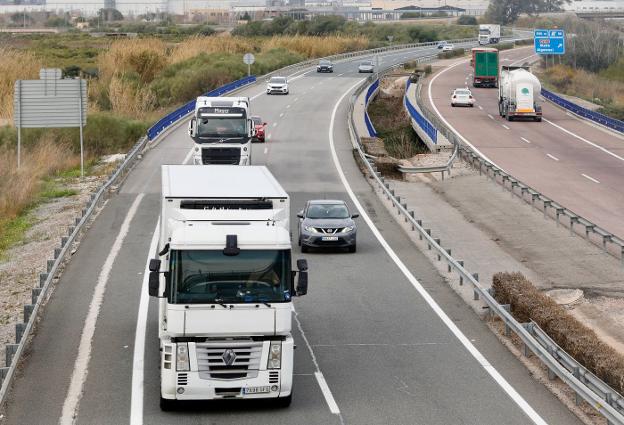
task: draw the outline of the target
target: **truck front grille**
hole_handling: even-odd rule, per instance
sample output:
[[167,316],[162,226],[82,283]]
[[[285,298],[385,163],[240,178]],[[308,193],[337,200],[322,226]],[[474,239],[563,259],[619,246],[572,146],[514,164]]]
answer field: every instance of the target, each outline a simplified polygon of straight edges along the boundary
[[211,148],[203,148],[201,152],[202,152],[202,163],[205,165],[215,164],[228,165],[237,165],[240,163],[241,149],[236,147],[215,147]]
[[257,376],[260,365],[263,343],[251,341],[229,341],[214,341],[203,343],[196,343],[197,360],[200,377],[205,376],[214,379],[237,379],[252,378]]

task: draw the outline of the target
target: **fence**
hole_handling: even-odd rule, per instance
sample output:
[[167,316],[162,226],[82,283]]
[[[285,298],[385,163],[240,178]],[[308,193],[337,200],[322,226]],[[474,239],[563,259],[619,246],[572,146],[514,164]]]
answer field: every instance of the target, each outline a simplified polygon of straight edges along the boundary
[[618,120],[580,106],[561,97],[556,94],[545,89],[542,89],[541,94],[543,97],[579,116],[583,117],[619,132],[624,133],[624,121]]
[[[570,362],[571,357],[555,344],[544,333],[540,335],[536,323],[521,324],[509,313],[509,307],[498,303],[489,289],[483,288],[478,280],[478,274],[472,274],[464,268],[464,262],[453,257],[451,250],[443,247],[440,239],[432,237],[431,230],[423,227],[423,220],[416,219],[415,215],[394,191],[374,165],[374,159],[366,155],[362,148],[353,118],[353,107],[358,96],[374,81],[369,78],[356,88],[349,105],[349,130],[354,148],[369,174],[373,177],[373,181],[384,195],[411,226],[412,230],[419,233],[419,240],[424,241],[430,251],[435,249],[437,260],[446,263],[448,273],[458,273],[460,286],[467,282],[473,287],[474,300],[482,300],[489,314],[497,317],[504,323],[506,334],[515,333],[523,343],[525,356],[533,353],[546,366],[552,379],[557,377],[575,392],[577,404],[583,400],[604,416],[610,425],[624,425],[624,399],[614,390],[589,372],[578,363],[574,364]],[[477,155],[468,148],[461,146],[459,151],[470,152],[472,156]],[[518,187],[518,181],[513,178],[514,187]],[[507,175],[507,181],[512,178]]]

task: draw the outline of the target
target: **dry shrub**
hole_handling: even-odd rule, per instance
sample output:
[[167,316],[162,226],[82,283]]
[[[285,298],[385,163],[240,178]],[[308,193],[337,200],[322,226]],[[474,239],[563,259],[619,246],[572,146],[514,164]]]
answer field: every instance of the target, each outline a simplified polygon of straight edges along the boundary
[[207,37],[201,36],[195,36],[182,41],[173,48],[169,57],[169,63],[178,63],[197,56],[202,53],[223,53],[242,54],[257,51],[258,43],[248,38],[225,36],[221,37],[211,36]]
[[57,173],[62,170],[75,166],[79,163],[79,158],[73,153],[69,143],[58,141],[44,135],[40,141],[33,146],[22,148],[21,168],[17,170],[17,161],[15,149],[5,146],[0,148],[0,216],[2,221],[7,221],[17,216],[33,203],[41,186],[43,177]]
[[168,50],[166,44],[161,40],[154,38],[146,38],[144,39],[124,39],[113,42],[108,49],[100,54],[98,58],[98,65],[100,78],[106,81],[110,81],[113,77],[121,75],[136,74],[142,83],[147,83],[153,80],[156,74],[160,72],[168,63]]
[[16,80],[25,79],[38,79],[39,70],[42,66],[40,62],[35,56],[28,52],[7,48],[0,48],[0,120],[10,120],[13,116],[13,103],[14,85]]
[[563,307],[557,304],[549,297],[541,292],[528,280],[520,273],[499,273],[493,276],[493,285],[496,300],[503,304],[510,304],[513,316],[520,322],[528,322],[532,320],[536,323],[564,350],[592,372],[620,393],[624,393],[624,356],[600,340],[595,332],[585,326],[568,313]]
[[122,76],[114,76],[111,80],[108,86],[108,92],[110,101],[111,111],[124,116],[137,119],[143,117],[152,110],[155,104],[156,100],[155,96],[148,86],[137,85],[133,82],[127,80]]
[[364,37],[329,36],[325,37],[305,36],[297,35],[288,37],[282,36],[275,36],[267,40],[263,45],[264,50],[283,48],[296,52],[308,58],[321,57],[345,52],[349,51],[366,49],[368,46],[368,40]]

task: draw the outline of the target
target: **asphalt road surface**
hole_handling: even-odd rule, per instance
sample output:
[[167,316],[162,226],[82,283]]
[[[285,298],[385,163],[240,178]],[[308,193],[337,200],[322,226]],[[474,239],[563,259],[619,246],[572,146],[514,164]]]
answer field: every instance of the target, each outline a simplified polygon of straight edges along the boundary
[[[422,90],[428,102],[434,104],[448,123],[461,134],[484,155],[507,172],[562,205],[624,239],[624,185],[624,137],[600,127],[587,120],[577,118],[548,102],[543,101],[543,122],[507,121],[498,114],[497,89],[487,88],[473,88],[470,78],[472,71],[467,61],[459,62],[432,79],[431,98],[427,90]],[[476,100],[475,108],[453,108],[450,104],[450,94],[455,87],[470,87]],[[520,65],[533,57],[532,47],[501,52],[501,65]]]
[[[160,164],[182,163],[193,146],[182,125],[159,142],[130,174],[120,193],[113,197],[88,232],[53,293],[14,388],[3,421],[7,424],[42,424],[71,423],[74,411],[67,407],[77,405],[75,424],[422,424],[579,424],[578,420],[529,373],[449,287],[424,256],[414,246],[374,194],[354,162],[347,130],[347,101],[352,90],[361,79],[355,61],[336,64],[334,74],[298,73],[291,77],[289,96],[266,96],[263,83],[245,89],[240,94],[252,97],[252,111],[268,122],[267,143],[253,145],[253,164],[266,164],[290,194],[293,217],[309,198],[340,198],[361,206],[357,254],[326,252],[305,254],[311,270],[309,295],[296,300],[294,401],[289,409],[276,409],[268,403],[191,403],[172,413],[159,411],[159,385],[156,299],[147,300],[147,322],[138,321],[146,261],[159,213]],[[383,56],[381,67],[433,51],[429,49]],[[91,351],[79,352],[82,337],[92,330]],[[295,245],[295,258],[303,257]],[[145,337],[144,351],[139,343]]]

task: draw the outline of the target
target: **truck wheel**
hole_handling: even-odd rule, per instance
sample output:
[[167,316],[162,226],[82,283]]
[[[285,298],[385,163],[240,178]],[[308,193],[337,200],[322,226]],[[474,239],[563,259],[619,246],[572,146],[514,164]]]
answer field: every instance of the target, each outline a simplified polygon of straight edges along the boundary
[[511,122],[513,119],[514,118],[510,115],[508,113],[506,117],[507,121]]
[[289,396],[277,398],[275,404],[276,402],[277,407],[282,408],[287,408],[291,405],[292,401],[292,391]]
[[536,116],[535,121],[540,122],[542,121],[542,118],[541,117],[537,117]]
[[170,411],[174,410],[175,406],[175,400],[167,399],[160,397],[160,407],[161,411]]

